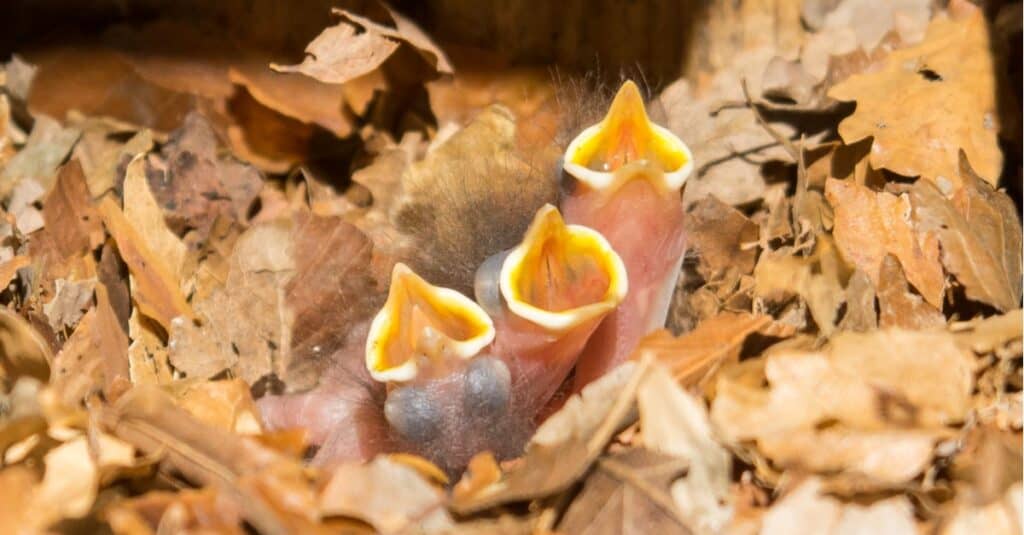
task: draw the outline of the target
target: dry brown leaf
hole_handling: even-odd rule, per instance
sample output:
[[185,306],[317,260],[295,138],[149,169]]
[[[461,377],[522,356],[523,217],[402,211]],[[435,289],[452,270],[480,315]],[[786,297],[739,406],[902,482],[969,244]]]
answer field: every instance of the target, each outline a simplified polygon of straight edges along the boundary
[[96,306],[86,314],[54,360],[51,383],[66,405],[76,406],[94,391],[102,390],[107,399],[114,399],[129,386],[128,339],[112,309],[106,287],[99,283],[96,287]]
[[677,381],[684,384],[693,384],[706,378],[724,363],[738,358],[743,345],[749,336],[756,333],[766,336],[785,338],[794,335],[794,329],[774,322],[771,315],[723,312],[699,323],[695,329],[678,337],[673,337],[667,330],[659,330],[643,338],[638,345],[635,355],[651,354],[655,360],[668,368]]
[[219,429],[243,435],[253,435],[262,432],[259,414],[247,384],[240,379],[214,381],[180,381],[173,385],[178,404],[201,422]]
[[401,43],[409,43],[433,68],[442,73],[451,73],[452,69],[445,55],[410,21],[392,11],[388,11],[396,27],[392,28],[346,10],[335,8],[331,12],[345,19],[335,26],[327,28],[306,47],[307,56],[301,64],[285,66],[272,64],[272,68],[277,71],[302,73],[323,82],[335,84],[343,84],[377,69],[396,51]]
[[883,260],[887,254],[892,254],[900,261],[909,281],[933,307],[941,307],[945,290],[945,278],[939,258],[938,238],[932,233],[923,231],[913,222],[909,197],[905,195],[896,196],[885,192],[874,192],[866,187],[852,182],[830,179],[826,182],[825,195],[834,210],[834,238],[844,257],[857,268],[868,274],[877,289],[880,285],[880,276]]
[[581,492],[569,507],[558,526],[559,532],[598,534],[635,533],[688,533],[685,517],[677,508],[669,489],[673,482],[687,472],[687,462],[677,457],[640,449],[632,449],[599,459],[593,473],[587,477]]
[[802,429],[761,437],[758,441],[759,450],[781,468],[808,471],[830,476],[829,484],[840,488],[851,487],[860,492],[900,488],[925,471],[932,459],[935,445],[948,435],[934,430],[899,429],[876,431],[853,430],[842,427],[834,427],[820,430]]
[[728,451],[717,442],[705,407],[702,401],[685,392],[662,367],[657,366],[648,373],[637,394],[637,399],[644,446],[656,452],[674,456],[688,463],[686,476],[670,484],[671,496],[679,513],[677,519],[693,533],[719,533],[729,522],[733,512],[729,494],[732,460]]
[[354,131],[354,117],[347,115],[343,109],[343,98],[342,89],[336,85],[324,83],[306,76],[296,74],[288,75],[277,73],[270,69],[265,62],[252,57],[250,61],[238,61],[228,68],[228,77],[234,83],[244,85],[250,94],[262,104],[287,116],[300,121],[319,125],[340,138],[346,137]]
[[846,290],[846,312],[839,325],[840,329],[859,332],[871,331],[878,327],[878,315],[876,311],[876,293],[870,278],[862,271],[856,270],[850,278]]
[[[933,428],[962,420],[966,416],[973,384],[973,357],[958,346],[952,334],[942,331],[924,332],[890,330],[865,333],[839,332],[822,352],[793,350],[774,352],[765,357],[765,375],[771,387],[757,387],[752,391],[720,375],[718,395],[712,406],[712,417],[730,439],[739,440],[801,427],[812,426],[827,419],[835,419],[845,424],[870,429],[891,426],[914,425]],[[905,377],[916,377],[917,381],[907,382]]]
[[972,535],[978,533],[983,533],[995,535],[1009,535],[1018,533],[1022,529],[1021,512],[1021,504],[1024,499],[1020,482],[1006,491],[1002,499],[986,504],[979,504],[961,503],[953,515],[944,522],[940,531],[941,535]]
[[291,338],[291,360],[283,365],[288,374],[283,378],[294,390],[303,390],[315,385],[319,376],[316,364],[338,351],[344,343],[353,325],[368,320],[381,304],[382,292],[371,271],[372,245],[362,232],[341,218],[301,214],[293,232],[293,252],[295,260],[295,274],[285,287],[285,303],[294,315],[294,327]]
[[754,270],[755,296],[770,301],[776,301],[790,295],[798,295],[802,297],[821,333],[827,336],[834,331],[839,307],[844,299],[842,288],[848,277],[848,269],[830,236],[818,234],[813,255],[806,257],[792,256],[792,252],[784,249],[762,253]]
[[902,268],[898,260],[893,255],[886,255],[882,263],[878,291],[878,305],[879,309],[878,322],[881,329],[892,328],[902,328],[912,330],[924,330],[942,328],[945,324],[945,318],[940,311],[922,300],[920,296],[911,292]]
[[757,242],[760,228],[737,210],[723,203],[712,195],[696,202],[688,209],[684,224],[687,231],[688,248],[698,257],[698,271],[706,281],[716,280],[726,271],[733,271],[742,274],[750,274],[753,270],[757,255]]
[[21,255],[12,257],[0,264],[0,287],[7,287],[17,274],[17,271],[31,264],[31,260],[29,256]]
[[869,137],[874,137],[870,160],[874,168],[885,168],[906,176],[921,176],[933,181],[946,193],[962,185],[958,171],[958,152],[964,150],[972,165],[987,182],[996,184],[1002,169],[1002,155],[997,142],[998,126],[995,97],[995,78],[986,21],[981,10],[963,2],[954,7],[952,17],[939,16],[933,19],[921,44],[892,52],[879,71],[850,77],[830,90],[829,95],[840,100],[857,101],[857,111],[839,124],[839,133],[847,144]]
[[80,256],[94,249],[104,241],[103,224],[93,204],[82,168],[77,160],[72,160],[59,170],[55,185],[43,202],[43,216],[49,231],[52,235],[58,251],[65,257],[73,257]]
[[286,377],[285,365],[289,363],[290,339],[292,318],[285,301],[285,286],[294,272],[291,222],[280,221],[253,226],[238,239],[229,261],[229,268],[225,282],[193,305],[196,313],[202,321],[201,326],[178,320],[169,332],[170,361],[176,369],[193,378],[209,378],[226,369],[251,384],[272,371],[280,377]]
[[4,374],[10,381],[24,375],[46,381],[50,374],[50,364],[54,359],[52,349],[43,337],[23,318],[10,310],[3,308],[0,312],[0,361]]
[[319,533],[313,524],[317,509],[313,492],[308,486],[298,461],[285,457],[249,438],[245,438],[201,423],[187,412],[176,406],[168,395],[153,387],[136,387],[120,398],[115,406],[104,411],[101,417],[103,425],[119,437],[146,453],[162,455],[166,465],[178,471],[194,482],[217,487],[225,498],[241,511],[242,517],[260,532],[275,535],[300,532]]
[[122,143],[112,138],[116,134],[121,134],[122,129],[101,120],[87,120],[82,126],[83,132],[79,142],[75,144],[71,157],[81,163],[89,190],[93,198],[98,198],[107,192],[116,188],[121,177],[120,171],[125,163],[139,154],[147,152],[153,148],[153,133],[148,129],[138,132],[127,141]]
[[80,136],[80,130],[73,128],[64,128],[52,118],[44,115],[37,115],[30,135],[24,147],[10,159],[0,173],[0,197],[7,197],[20,182],[27,180],[36,182],[39,186],[40,195],[45,194],[53,185],[57,168],[64,160]]
[[[464,514],[483,510],[498,504],[527,500],[552,494],[568,487],[586,472],[616,431],[635,414],[635,400],[637,389],[649,367],[649,359],[638,363],[626,363],[585,388],[581,393],[570,398],[561,409],[543,423],[527,446],[524,456],[497,481],[474,492],[453,496],[450,505],[452,510]],[[476,487],[470,482],[467,486]]]
[[991,305],[1003,312],[1020,307],[1021,299],[1021,251],[1022,237],[1020,224],[1013,203],[1004,193],[998,192],[981,180],[973,177],[965,166],[963,191],[950,202],[931,181],[919,181],[912,187],[909,194],[916,223],[924,231],[937,233],[942,247],[942,262],[964,287],[967,297]]
[[27,535],[40,532],[47,526],[47,519],[38,517],[38,511],[32,508],[35,491],[38,484],[38,477],[34,470],[23,465],[17,465],[4,468],[0,473],[0,524],[14,529],[13,533],[17,535]]
[[441,491],[425,479],[414,469],[384,457],[377,457],[368,464],[356,463],[345,463],[333,468],[318,497],[318,503],[321,513],[328,516],[342,515],[360,519],[368,523],[382,533],[396,533],[411,529],[425,533],[444,533],[452,528],[453,520],[443,507],[444,496]]
[[53,299],[43,305],[43,313],[46,317],[51,328],[57,333],[74,327],[92,302],[96,280],[91,278],[80,281],[71,282],[65,279],[59,279],[55,281],[55,295]]
[[136,231],[112,198],[108,196],[103,198],[99,205],[99,211],[106,227],[117,244],[119,253],[132,275],[135,289],[131,297],[143,314],[157,321],[169,333],[174,318],[181,317],[189,321],[194,320],[194,313],[179,289],[178,279],[166,264],[165,259],[155,254],[140,234]]
[[209,120],[199,113],[189,113],[180,127],[171,134],[169,142],[162,148],[164,165],[151,158],[145,174],[157,203],[166,210],[165,216],[171,229],[181,234],[190,229],[198,230],[200,237],[206,237],[214,221],[220,216],[243,222],[247,220],[249,209],[263,186],[260,173],[251,166],[218,154],[219,140]]
[[161,328],[156,323],[142,315],[137,308],[132,310],[128,323],[128,333],[131,340],[128,350],[129,371],[132,384],[137,385],[164,385],[172,382],[172,371],[169,363],[168,350],[164,342]]
[[186,252],[186,245],[167,226],[162,212],[151,190],[146,177],[146,162],[144,154],[139,154],[130,161],[125,169],[122,191],[125,218],[138,233],[140,237],[153,253],[160,258],[173,276],[180,281],[185,274],[182,273]]

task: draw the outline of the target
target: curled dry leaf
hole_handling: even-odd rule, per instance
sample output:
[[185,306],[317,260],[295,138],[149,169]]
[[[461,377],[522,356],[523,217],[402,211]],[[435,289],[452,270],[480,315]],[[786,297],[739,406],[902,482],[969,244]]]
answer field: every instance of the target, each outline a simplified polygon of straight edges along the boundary
[[[475,493],[463,493],[452,497],[450,509],[465,514],[483,510],[498,504],[526,500],[546,496],[565,489],[577,480],[591,465],[617,430],[635,417],[635,402],[637,390],[649,367],[649,359],[637,363],[629,363],[622,365],[570,398],[560,410],[545,421],[528,444],[523,458],[492,484],[478,489]],[[464,487],[476,487],[471,480]]]
[[731,454],[717,442],[704,403],[681,389],[665,369],[659,366],[651,370],[640,387],[637,399],[644,444],[649,449],[687,461],[688,467],[685,477],[671,483],[671,495],[679,512],[678,519],[694,533],[710,533],[721,532],[729,522],[733,512],[730,496]]
[[414,469],[384,457],[378,457],[367,464],[345,463],[333,468],[318,498],[320,511],[326,516],[341,515],[362,519],[382,533],[396,533],[411,529],[424,533],[446,533],[453,527],[452,519],[443,506],[444,496],[441,491],[425,479]]
[[181,317],[189,321],[194,320],[194,314],[181,291],[178,279],[167,264],[165,259],[154,252],[125,216],[114,199],[108,196],[103,198],[99,205],[99,212],[108,231],[117,243],[118,251],[132,275],[134,284],[133,300],[143,314],[157,321],[166,331],[170,331],[174,318]]
[[856,270],[850,278],[846,290],[846,312],[839,326],[840,329],[858,332],[872,331],[878,327],[878,315],[876,311],[876,293],[870,278],[862,271]]
[[452,69],[445,55],[409,20],[389,10],[389,14],[396,27],[389,27],[346,10],[336,8],[331,11],[345,19],[337,25],[327,28],[305,48],[307,56],[301,64],[285,66],[273,64],[272,68],[279,72],[299,72],[326,83],[343,84],[377,69],[394,53],[403,42],[412,46],[433,68],[442,73],[451,73]]
[[83,280],[71,282],[66,279],[56,279],[55,284],[55,295],[53,299],[43,305],[43,313],[46,317],[51,328],[56,332],[62,332],[75,326],[92,302],[95,287],[97,283],[96,279],[91,278]]
[[127,141],[122,143],[114,138],[116,134],[122,134],[121,129],[104,121],[86,121],[81,138],[72,151],[72,158],[80,162],[84,172],[89,191],[94,199],[118,187],[118,181],[121,177],[119,172],[123,165],[139,154],[147,152],[153,148],[153,133],[147,129],[137,132]]
[[942,262],[963,286],[968,298],[988,304],[1003,312],[1019,307],[1021,302],[1021,263],[1022,231],[1013,203],[1004,193],[995,191],[991,186],[970,174],[965,162],[964,187],[952,201],[946,198],[935,185],[927,181],[918,181],[909,192],[915,221],[922,230],[936,233],[942,246]]
[[907,195],[894,195],[884,192],[874,192],[864,186],[848,181],[830,179],[826,181],[825,194],[834,211],[834,236],[838,247],[851,264],[868,274],[875,286],[879,287],[883,260],[888,253],[894,255],[902,265],[908,280],[933,307],[941,308],[945,291],[945,278],[939,258],[939,243],[934,233],[922,231],[912,218],[910,201]]
[[961,183],[958,171],[958,152],[963,149],[971,163],[986,181],[995,185],[1002,168],[1002,155],[997,142],[998,124],[995,97],[995,77],[986,22],[981,10],[962,2],[953,17],[938,16],[930,23],[924,41],[918,45],[892,52],[879,71],[852,76],[830,90],[829,95],[835,99],[858,102],[855,113],[841,122],[838,130],[844,141],[850,143],[869,137],[874,137],[870,159],[872,167],[889,169],[902,175],[923,177],[933,181],[945,192],[952,192]]

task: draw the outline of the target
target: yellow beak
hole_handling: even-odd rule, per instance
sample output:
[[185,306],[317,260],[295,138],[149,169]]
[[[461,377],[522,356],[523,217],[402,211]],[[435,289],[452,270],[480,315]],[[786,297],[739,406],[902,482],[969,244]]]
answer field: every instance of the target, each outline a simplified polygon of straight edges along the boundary
[[646,173],[648,178],[671,190],[678,190],[693,170],[693,158],[690,149],[676,136],[666,129],[650,121],[640,91],[634,82],[626,81],[616,95],[605,118],[599,123],[584,130],[570,144],[564,156],[564,169],[575,178],[595,189],[615,188],[624,178],[618,170],[641,167],[653,172]]
[[384,382],[406,382],[415,378],[424,364],[444,365],[452,359],[465,360],[474,357],[492,342],[495,333],[492,321],[475,302],[456,291],[431,285],[402,263],[397,263],[393,270],[388,297],[385,304],[372,321],[366,343],[366,365],[373,379]]
[[511,312],[553,332],[562,332],[606,313],[615,308],[625,296],[628,288],[626,272],[623,262],[604,237],[595,230],[579,225],[566,225],[559,211],[548,203],[537,212],[521,243],[509,253],[502,265],[499,282],[502,295]]

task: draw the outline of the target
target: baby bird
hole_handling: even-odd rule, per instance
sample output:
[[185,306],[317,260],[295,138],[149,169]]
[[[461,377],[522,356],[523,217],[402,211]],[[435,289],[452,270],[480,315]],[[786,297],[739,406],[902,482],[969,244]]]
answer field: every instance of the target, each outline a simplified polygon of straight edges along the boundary
[[[501,459],[517,455],[575,368],[572,386],[577,390],[627,358],[641,336],[663,325],[685,248],[680,190],[693,165],[688,147],[668,131],[649,122],[636,84],[625,82],[602,122],[583,131],[567,148],[562,165],[567,179],[560,205],[532,203],[543,195],[524,196],[533,200],[517,203],[512,195],[500,206],[505,220],[522,219],[509,211],[531,210],[532,220],[512,249],[489,251],[470,282],[449,270],[426,269],[443,277],[446,288],[432,284],[401,262],[394,265],[387,300],[371,321],[352,330],[318,388],[308,393],[263,398],[258,402],[268,428],[306,427],[318,449],[312,462],[325,465],[344,459],[367,459],[380,452],[402,451],[420,454],[454,474],[477,452],[490,449]],[[500,238],[489,243],[506,243],[510,228],[489,228]],[[462,256],[480,258],[479,239]],[[456,240],[444,240],[446,252],[461,249]],[[553,177],[539,177],[538,190],[543,192]],[[452,288],[472,288],[475,300]],[[473,199],[461,198],[456,206],[472,206]],[[488,215],[482,211],[466,210],[460,213]]]
[[590,339],[576,366],[574,390],[580,389],[627,359],[643,335],[664,326],[671,299],[680,271],[686,245],[681,190],[694,165],[691,151],[678,137],[649,119],[638,87],[630,80],[619,89],[603,121],[582,131],[569,145],[564,155],[563,168],[567,176],[560,208],[569,222],[587,226],[601,233],[624,261],[630,289],[623,303],[603,321]]

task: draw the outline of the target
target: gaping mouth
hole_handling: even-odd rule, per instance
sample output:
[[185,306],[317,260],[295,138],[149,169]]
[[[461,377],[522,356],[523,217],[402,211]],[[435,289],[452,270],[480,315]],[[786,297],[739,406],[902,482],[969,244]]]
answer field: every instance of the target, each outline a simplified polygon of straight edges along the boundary
[[577,225],[566,225],[557,209],[549,204],[539,210],[527,231],[521,244],[510,252],[503,263],[500,274],[500,290],[509,310],[515,314],[552,331],[563,331],[608,312],[619,304],[627,292],[627,279],[624,264],[602,235],[592,229]]
[[415,378],[423,361],[443,364],[451,359],[462,360],[474,357],[494,339],[493,322],[476,303],[458,292],[429,284],[404,264],[398,263],[394,268],[387,302],[372,321],[366,345],[366,365],[373,379],[384,382],[392,381],[403,382]]
[[635,83],[627,80],[617,93],[604,119],[599,123],[584,130],[570,144],[564,156],[564,168],[571,175],[595,189],[606,189],[616,184],[616,171],[627,166],[642,166],[655,173],[647,173],[648,178],[655,179],[666,188],[675,190],[680,189],[693,168],[692,154],[687,146],[676,136],[666,129],[651,122],[647,114],[642,97]]

